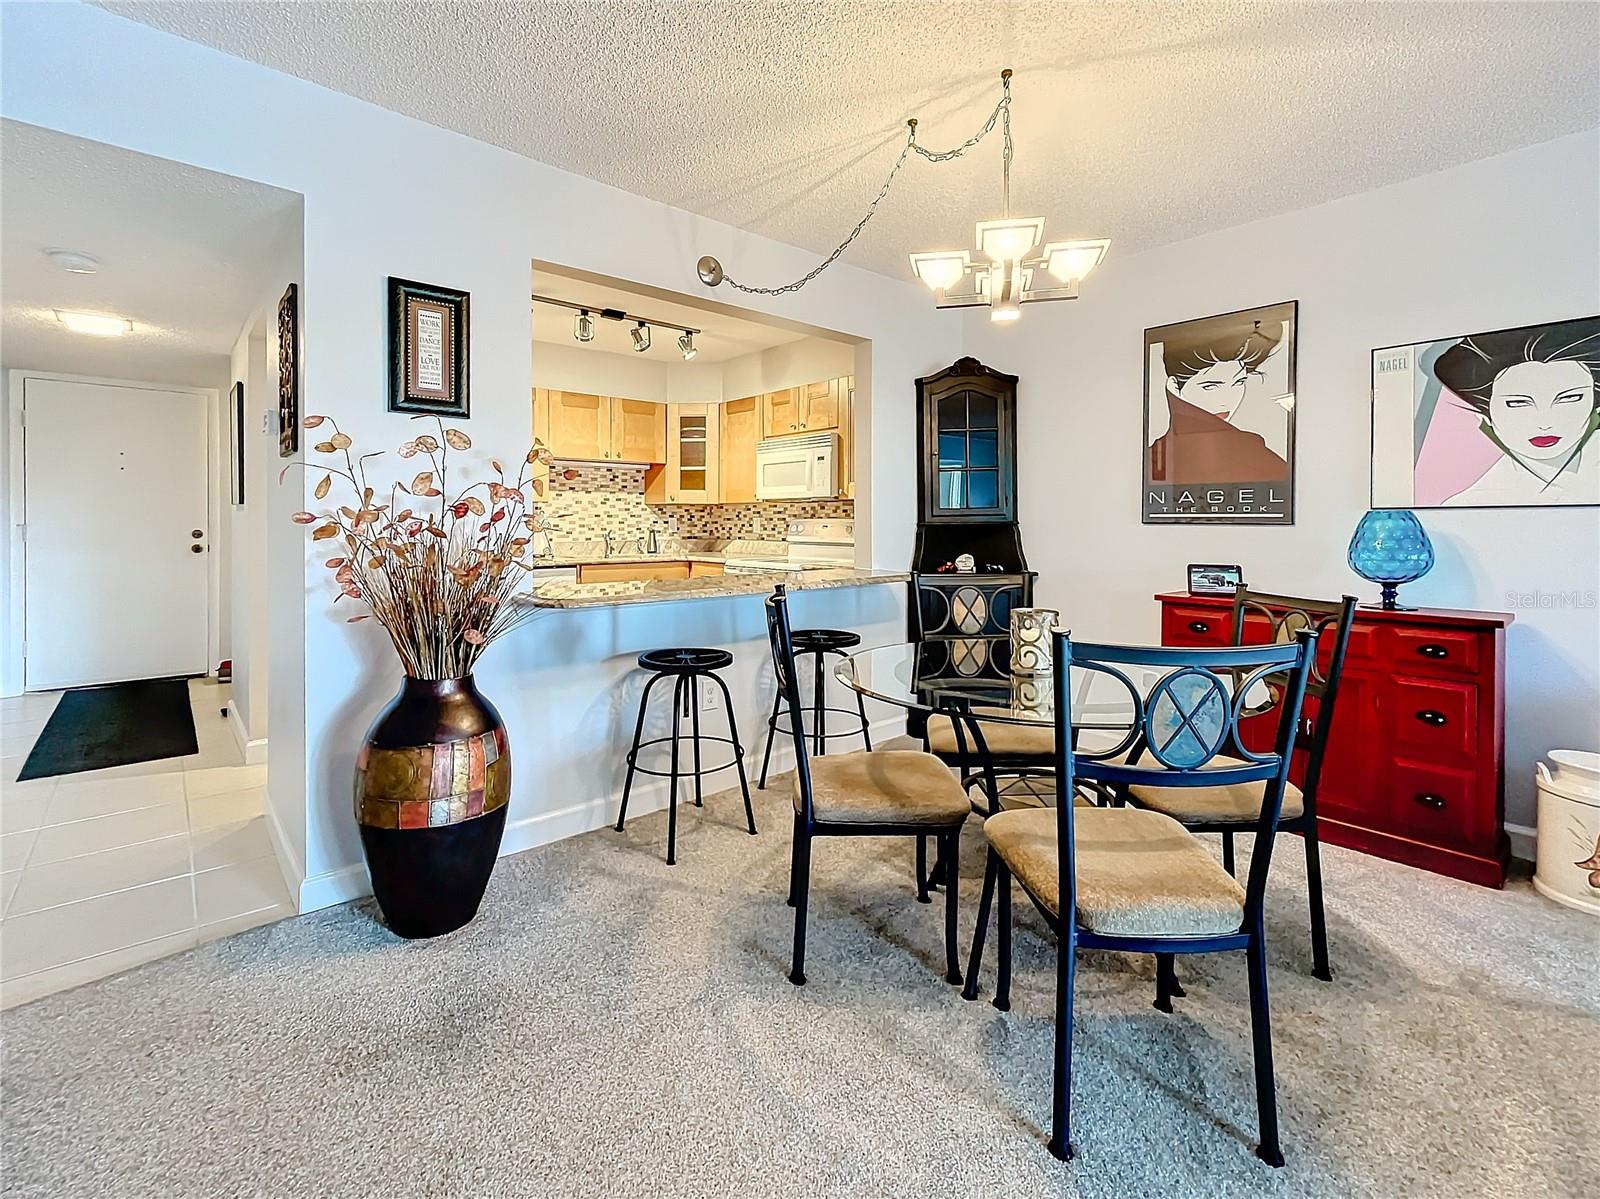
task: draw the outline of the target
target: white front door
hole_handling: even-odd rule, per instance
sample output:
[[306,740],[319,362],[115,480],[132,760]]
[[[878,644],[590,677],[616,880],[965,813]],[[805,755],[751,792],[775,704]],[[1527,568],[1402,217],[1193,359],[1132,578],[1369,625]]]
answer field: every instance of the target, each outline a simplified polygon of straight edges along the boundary
[[148,388],[25,377],[23,381],[25,566],[24,659],[25,688],[39,690],[135,679],[208,673],[208,408],[204,395]]

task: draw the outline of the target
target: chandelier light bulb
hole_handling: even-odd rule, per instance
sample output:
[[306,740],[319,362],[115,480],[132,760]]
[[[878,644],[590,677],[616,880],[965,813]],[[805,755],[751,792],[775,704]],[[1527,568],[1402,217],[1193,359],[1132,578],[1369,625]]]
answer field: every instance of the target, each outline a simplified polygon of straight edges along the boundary
[[1102,261],[1109,246],[1109,239],[1087,240],[1046,244],[1042,251],[1047,272],[1069,285],[1081,282]]
[[945,292],[963,279],[970,268],[970,258],[966,251],[936,251],[909,255],[914,274],[934,292]]
[[651,331],[649,326],[641,320],[631,332],[634,350],[641,353],[647,351],[651,344]]

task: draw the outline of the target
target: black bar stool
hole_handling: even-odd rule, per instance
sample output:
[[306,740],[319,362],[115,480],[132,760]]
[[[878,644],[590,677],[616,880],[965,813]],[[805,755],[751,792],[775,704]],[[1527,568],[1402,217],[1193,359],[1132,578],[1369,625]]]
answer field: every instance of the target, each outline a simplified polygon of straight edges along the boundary
[[[743,752],[739,739],[730,694],[725,683],[715,671],[731,666],[734,659],[729,651],[706,648],[655,649],[639,655],[638,666],[653,673],[643,689],[632,746],[627,755],[628,770],[616,830],[622,832],[632,782],[636,772],[670,779],[669,821],[667,865],[675,865],[676,815],[679,777],[693,775],[696,806],[703,806],[702,776],[732,767],[737,768],[750,835],[757,834],[742,758]],[[659,680],[670,677],[674,679],[673,719],[671,735],[641,741],[650,692]],[[701,736],[698,690],[700,678],[712,679],[723,693],[730,736]],[[671,769],[665,772],[636,765],[641,748],[665,742],[671,742]],[[702,769],[700,747],[702,740],[730,744],[733,756],[730,762]],[[680,725],[683,714],[692,716],[691,739],[694,765],[692,770],[679,770]]]
[[[866,750],[872,750],[868,721],[861,692],[855,692],[856,710],[825,704],[825,658],[830,655],[845,657],[847,650],[860,644],[861,636],[853,631],[821,628],[796,630],[792,635],[793,649],[796,659],[805,654],[814,655],[814,693],[811,708],[813,753],[825,756],[829,738],[862,736]],[[781,687],[775,696],[773,709],[767,725],[768,737],[758,788],[765,789],[772,750],[780,718],[787,716]],[[827,731],[827,712],[840,713],[848,717],[854,727],[831,733]]]

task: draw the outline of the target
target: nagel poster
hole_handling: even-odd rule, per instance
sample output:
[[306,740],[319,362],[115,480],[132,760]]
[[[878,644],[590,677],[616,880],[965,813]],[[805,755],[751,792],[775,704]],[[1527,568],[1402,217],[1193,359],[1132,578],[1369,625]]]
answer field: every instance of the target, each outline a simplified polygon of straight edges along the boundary
[[1600,375],[1600,317],[1589,317],[1383,348],[1372,353],[1372,503],[1374,507],[1530,507],[1600,505],[1600,410],[1597,406],[1596,380]]
[[1295,345],[1297,333],[1297,302],[1291,301],[1146,329],[1146,359],[1142,522],[1291,525],[1294,518]]

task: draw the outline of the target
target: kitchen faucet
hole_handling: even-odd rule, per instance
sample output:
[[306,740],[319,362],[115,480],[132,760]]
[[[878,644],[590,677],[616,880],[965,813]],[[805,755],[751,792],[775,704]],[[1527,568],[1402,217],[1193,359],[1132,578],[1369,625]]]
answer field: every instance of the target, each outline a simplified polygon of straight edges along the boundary
[[614,548],[613,541],[613,532],[608,528],[603,531],[603,556],[607,558],[612,557]]

